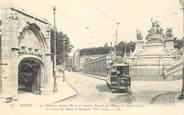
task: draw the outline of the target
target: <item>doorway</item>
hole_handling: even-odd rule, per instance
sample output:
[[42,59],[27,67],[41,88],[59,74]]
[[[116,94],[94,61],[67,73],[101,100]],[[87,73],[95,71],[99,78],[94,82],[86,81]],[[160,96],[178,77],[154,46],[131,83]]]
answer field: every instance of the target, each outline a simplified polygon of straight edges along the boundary
[[24,59],[19,63],[18,70],[18,89],[19,93],[26,92],[28,92],[39,95],[41,94],[40,86],[41,88],[41,63],[42,65],[41,61],[38,60],[33,58],[26,58],[28,59]]

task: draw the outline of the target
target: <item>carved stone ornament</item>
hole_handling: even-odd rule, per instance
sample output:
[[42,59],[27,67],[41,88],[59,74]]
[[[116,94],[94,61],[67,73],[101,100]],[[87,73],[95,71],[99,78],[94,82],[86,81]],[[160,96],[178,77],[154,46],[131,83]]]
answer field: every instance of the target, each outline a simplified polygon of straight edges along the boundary
[[11,19],[17,20],[18,18],[18,14],[14,11],[10,11],[6,14],[6,18]]

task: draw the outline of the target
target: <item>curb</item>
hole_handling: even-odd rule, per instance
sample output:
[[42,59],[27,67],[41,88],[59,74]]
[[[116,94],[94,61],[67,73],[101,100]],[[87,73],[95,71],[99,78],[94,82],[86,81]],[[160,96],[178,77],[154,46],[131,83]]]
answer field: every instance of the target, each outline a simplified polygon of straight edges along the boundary
[[69,86],[75,91],[76,95],[78,94],[78,91],[67,81],[66,81]]
[[78,92],[69,82],[65,80],[65,81],[74,92],[75,94],[72,95],[57,101],[55,101],[52,103],[49,104],[53,104],[61,102],[71,98],[77,96]]
[[64,101],[73,97],[78,96],[75,94],[73,95],[60,100],[56,101],[52,103],[49,104],[54,104]]
[[55,101],[52,103],[49,104],[53,104],[61,102],[71,98],[77,96],[78,92],[77,91],[66,79],[65,81],[74,92],[75,94],[72,95],[57,101]]

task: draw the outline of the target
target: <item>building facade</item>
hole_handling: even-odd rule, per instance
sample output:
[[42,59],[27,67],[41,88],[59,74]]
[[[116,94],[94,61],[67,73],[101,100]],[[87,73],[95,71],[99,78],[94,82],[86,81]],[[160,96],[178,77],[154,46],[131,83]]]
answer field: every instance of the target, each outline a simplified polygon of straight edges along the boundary
[[53,78],[52,77],[52,64],[51,57],[50,40],[51,24],[46,20],[32,15],[22,10],[16,8],[10,7],[3,7],[0,11],[0,23],[1,32],[0,39],[0,95],[4,97],[14,97],[18,94],[19,90],[27,91],[38,95],[43,94],[49,94],[52,90],[52,82]]
[[73,55],[73,68],[72,66],[74,72],[75,71],[82,71],[83,69],[84,62],[85,63],[89,61],[92,60],[105,56],[109,55],[109,51],[104,53],[96,53],[96,52],[92,54],[86,54],[84,53],[82,54],[80,49],[79,49],[75,51]]
[[73,58],[72,61],[73,59],[72,64],[73,62],[72,67],[72,71],[76,72],[79,71],[80,71],[80,50],[78,48],[73,54]]
[[66,60],[65,69],[69,71],[72,71],[73,60],[72,57],[68,57]]
[[94,60],[101,57],[106,56],[106,54],[98,54],[94,55],[84,55],[80,56],[80,67],[79,65],[81,72],[83,69],[83,65],[87,62],[91,60]]
[[110,63],[111,63],[113,62],[112,57],[108,56],[109,55],[104,55],[104,56],[94,59],[88,61],[83,64],[83,67],[82,72],[86,73],[87,74],[96,75],[106,77],[106,76],[108,73],[108,68],[110,68]]

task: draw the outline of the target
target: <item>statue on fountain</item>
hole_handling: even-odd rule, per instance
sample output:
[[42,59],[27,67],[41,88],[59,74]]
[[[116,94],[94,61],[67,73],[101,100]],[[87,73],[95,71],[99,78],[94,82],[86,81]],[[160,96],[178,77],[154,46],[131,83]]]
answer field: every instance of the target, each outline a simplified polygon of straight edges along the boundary
[[[163,36],[164,38],[163,29],[159,26],[161,26],[161,23],[157,21],[153,21],[153,19],[151,19],[152,25],[151,29],[148,31],[148,35],[146,36],[146,40],[150,41],[161,40],[160,38],[162,38]],[[161,37],[159,38],[157,37],[156,38],[153,36],[157,36],[158,35]]]
[[167,40],[168,39],[173,37],[173,33],[172,28],[167,28],[166,33],[165,32],[166,35]]
[[138,42],[139,41],[143,40],[143,38],[142,31],[137,30],[137,34],[136,34]]

